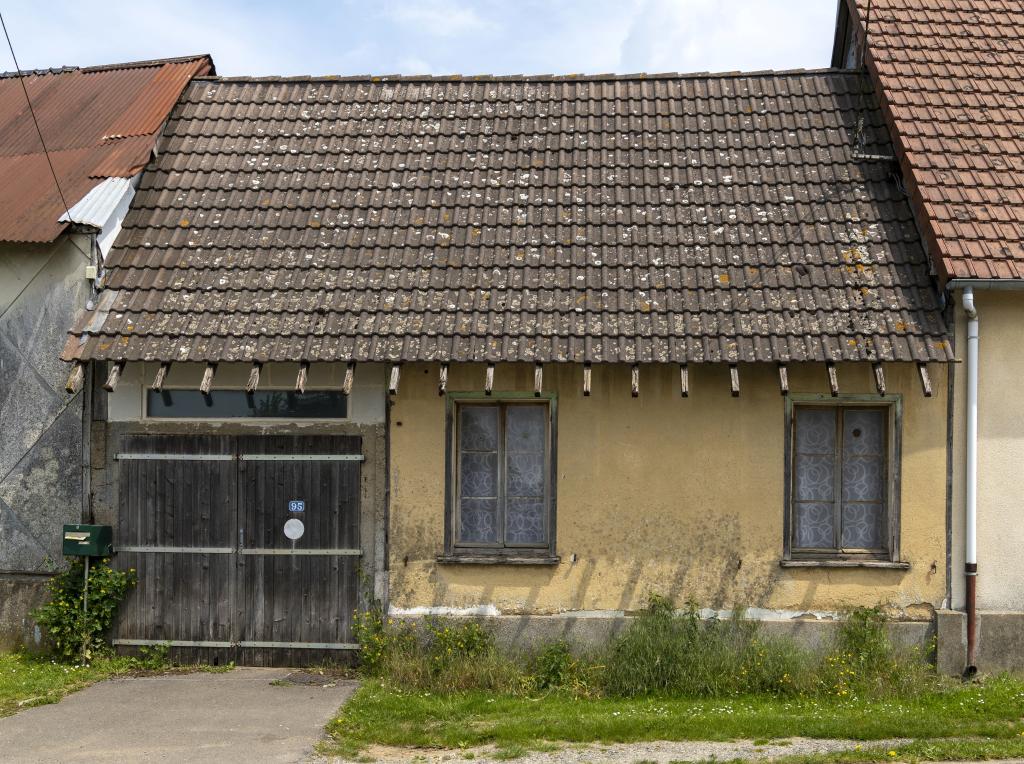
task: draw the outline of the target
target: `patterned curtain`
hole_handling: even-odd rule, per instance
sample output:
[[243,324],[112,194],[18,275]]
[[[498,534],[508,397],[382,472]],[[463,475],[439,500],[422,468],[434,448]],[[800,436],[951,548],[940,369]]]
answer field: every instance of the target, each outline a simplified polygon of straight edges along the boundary
[[548,406],[532,404],[504,404],[484,405],[474,404],[459,406],[459,506],[458,539],[460,543],[526,546],[544,546],[547,542],[546,505],[546,477]]
[[884,410],[852,407],[797,407],[796,412],[793,488],[794,524],[793,547],[808,549],[881,549],[885,547],[885,510],[887,414]]

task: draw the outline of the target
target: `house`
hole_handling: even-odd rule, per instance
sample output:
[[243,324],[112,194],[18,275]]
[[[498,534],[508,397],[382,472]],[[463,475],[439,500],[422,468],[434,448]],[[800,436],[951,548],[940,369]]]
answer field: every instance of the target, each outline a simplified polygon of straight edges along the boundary
[[1024,568],[1019,560],[1024,541],[1024,488],[1017,476],[1024,461],[1024,403],[1014,389],[1024,372],[1024,145],[1020,141],[1024,110],[1020,95],[1024,79],[1024,10],[1017,4],[983,0],[968,4],[947,0],[915,4],[893,0],[841,1],[833,63],[864,67],[874,81],[926,250],[948,299],[957,357],[965,362],[953,372],[950,545],[949,572],[953,612],[940,616],[940,643],[949,643],[947,671],[1024,668]]
[[946,533],[950,336],[911,207],[889,158],[894,151],[870,81],[861,72],[833,70],[714,75],[431,78],[195,78],[183,91],[107,261],[103,290],[74,324],[61,358],[71,363],[69,389],[79,389],[85,367],[101,365],[106,394],[96,408],[94,517],[115,526],[118,564],[139,569],[140,584],[123,608],[115,642],[125,648],[168,641],[184,656],[257,663],[302,662],[352,649],[351,610],[377,599],[396,617],[487,616],[506,642],[560,635],[586,643],[610,634],[655,591],[717,613],[739,605],[777,630],[816,640],[847,606],[885,604],[904,640],[924,644],[946,599]]
[[64,391],[67,369],[58,359],[70,320],[95,297],[94,284],[133,195],[140,172],[149,160],[161,128],[183,87],[193,75],[214,72],[209,56],[91,67],[0,74],[0,404],[0,648],[39,641],[26,614],[42,598],[47,577],[61,567],[61,525],[90,517],[90,480],[89,427],[92,385],[70,398]]

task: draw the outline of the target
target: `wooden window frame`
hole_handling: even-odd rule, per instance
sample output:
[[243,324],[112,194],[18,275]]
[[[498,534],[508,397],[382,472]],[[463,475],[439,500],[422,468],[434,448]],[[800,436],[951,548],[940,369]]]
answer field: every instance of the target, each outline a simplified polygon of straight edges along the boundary
[[[782,562],[784,567],[819,565],[884,567],[905,568],[910,566],[900,560],[902,440],[902,397],[898,395],[860,395],[842,394],[836,397],[826,394],[793,394],[787,397],[785,411],[785,462],[784,550]],[[856,408],[885,410],[888,414],[886,445],[886,492],[884,530],[888,548],[883,550],[847,549],[810,549],[796,548],[794,544],[795,528],[794,464],[796,409],[814,407],[846,410]],[[837,438],[842,438],[842,430],[837,430]],[[841,465],[837,465],[837,472],[841,472]],[[841,534],[841,527],[837,527],[837,533]]]
[[[448,563],[511,564],[557,564],[556,541],[557,426],[557,398],[555,394],[513,393],[495,393],[491,395],[473,392],[448,392],[446,396],[445,529],[443,554],[438,556],[438,561]],[[547,525],[547,542],[543,545],[509,545],[505,543],[465,543],[457,541],[457,525],[459,518],[459,430],[458,415],[461,407],[474,405],[497,406],[502,413],[511,405],[542,405],[547,407],[546,521]],[[504,441],[499,450],[499,465],[504,464]],[[503,504],[498,503],[502,529],[504,524]],[[498,417],[504,433],[504,415]]]

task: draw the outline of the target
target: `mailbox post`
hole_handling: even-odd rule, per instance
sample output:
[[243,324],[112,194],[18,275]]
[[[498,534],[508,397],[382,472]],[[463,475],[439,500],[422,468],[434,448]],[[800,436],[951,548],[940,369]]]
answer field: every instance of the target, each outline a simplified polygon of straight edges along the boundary
[[[66,524],[63,530],[63,542],[62,551],[65,556],[84,557],[83,616],[87,616],[88,608],[88,586],[90,557],[108,557],[113,553],[112,538],[112,527],[106,525]],[[85,645],[83,642],[83,658]]]

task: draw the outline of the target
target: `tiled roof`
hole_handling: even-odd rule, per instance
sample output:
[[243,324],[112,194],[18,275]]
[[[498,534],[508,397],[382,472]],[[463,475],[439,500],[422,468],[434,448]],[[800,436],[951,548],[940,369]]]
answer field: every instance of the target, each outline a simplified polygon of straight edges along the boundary
[[948,278],[1024,279],[1024,5],[1015,0],[870,0],[870,19],[867,0],[856,0],[860,30],[868,19],[867,62],[880,83],[886,114],[891,120],[915,204],[924,226],[930,248]]
[[64,359],[192,361],[416,361],[721,362],[831,360],[949,360],[949,347],[911,211],[886,162],[859,160],[853,154],[854,127],[866,104],[867,152],[892,152],[881,116],[860,93],[869,84],[861,74],[818,72],[565,78],[197,79],[187,88],[168,124],[158,160],[148,170],[108,262],[107,288],[95,311],[80,318],[65,349]]
[[[66,68],[25,72],[24,81],[67,206],[73,206],[105,177],[132,177],[148,162],[157,134],[189,78],[213,71],[208,55],[85,68]],[[17,73],[3,73],[0,82],[0,241],[47,242],[54,240],[68,225],[58,221],[66,212],[49,167]]]

